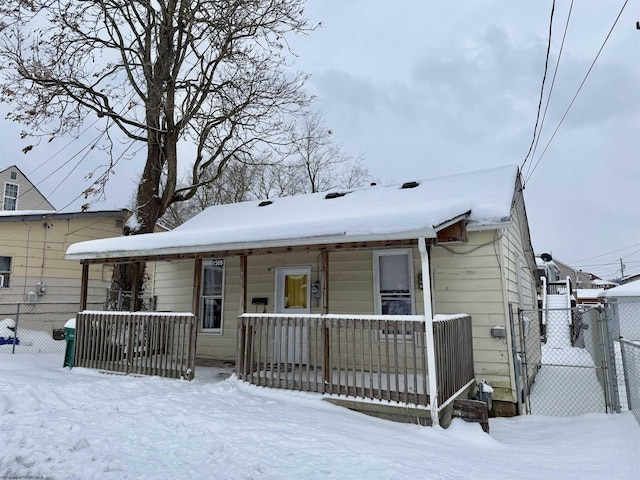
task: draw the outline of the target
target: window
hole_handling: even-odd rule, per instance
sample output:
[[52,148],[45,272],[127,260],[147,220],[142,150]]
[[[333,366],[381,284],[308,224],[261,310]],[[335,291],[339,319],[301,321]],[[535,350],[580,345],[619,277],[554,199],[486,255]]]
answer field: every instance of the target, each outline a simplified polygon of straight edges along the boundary
[[10,173],[10,177],[12,180],[16,180],[17,178],[17,172],[15,171],[11,171]]
[[[412,250],[386,250],[374,252],[374,265],[375,313],[380,315],[411,315],[415,313],[412,260]],[[412,338],[412,331],[401,332],[381,330],[381,337],[398,336],[408,340]]]
[[10,287],[11,265],[11,257],[4,256],[0,256],[0,288],[6,288]]
[[5,183],[4,192],[3,206],[3,210],[17,210],[18,189],[18,185],[10,183]]
[[200,311],[200,329],[202,332],[215,333],[222,333],[223,315],[224,281],[224,259],[215,259],[203,262],[202,269],[202,289]]

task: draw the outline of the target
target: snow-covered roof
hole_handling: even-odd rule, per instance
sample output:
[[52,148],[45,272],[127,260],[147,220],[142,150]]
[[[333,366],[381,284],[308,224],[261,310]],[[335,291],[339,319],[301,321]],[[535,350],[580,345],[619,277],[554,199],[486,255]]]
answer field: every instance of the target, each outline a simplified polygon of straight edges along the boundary
[[640,280],[635,281],[631,282],[603,291],[598,297],[612,298],[623,297],[640,297]]
[[0,210],[0,217],[10,217],[14,216],[19,217],[19,216],[38,215],[49,215],[57,213],[55,210]]
[[602,293],[606,291],[603,289],[577,289],[577,295],[578,299],[595,299]]
[[594,285],[603,286],[617,286],[620,284],[613,282],[599,279],[595,279],[590,282]]
[[116,210],[98,210],[94,211],[58,212],[54,210],[0,210],[0,222],[15,222],[39,220],[45,217],[49,218],[58,219],[88,218],[121,216],[129,211],[126,209],[120,209]]
[[96,240],[73,244],[67,249],[66,259],[78,259],[114,258],[218,251],[238,249],[367,241],[411,239],[420,236],[435,238],[437,231],[445,227],[451,222],[466,216],[468,231],[508,226],[518,171],[517,166],[506,166],[487,170],[419,181],[413,188],[402,188],[403,184],[369,187],[348,191],[332,191],[341,195],[327,199],[327,192],[271,199],[267,202],[251,201],[210,207],[170,232],[166,232]]

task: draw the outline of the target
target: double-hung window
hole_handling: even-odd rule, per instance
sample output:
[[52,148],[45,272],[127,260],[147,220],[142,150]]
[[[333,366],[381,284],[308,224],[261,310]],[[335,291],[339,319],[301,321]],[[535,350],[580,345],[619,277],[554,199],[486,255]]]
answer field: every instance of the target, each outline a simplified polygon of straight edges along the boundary
[[5,183],[4,187],[3,206],[3,210],[17,210],[18,194],[18,185],[10,183]]
[[12,258],[7,256],[0,256],[0,288],[6,288],[10,287],[11,266],[11,262]]
[[[374,251],[374,277],[375,313],[379,315],[415,315],[414,287],[413,283],[412,250],[384,250],[382,251]],[[402,332],[381,330],[381,335],[388,338],[391,334],[403,338],[410,339],[413,333],[409,331]]]
[[224,281],[224,259],[214,259],[212,260],[204,261],[202,267],[202,284],[200,314],[200,331],[208,333],[222,333],[223,321]]

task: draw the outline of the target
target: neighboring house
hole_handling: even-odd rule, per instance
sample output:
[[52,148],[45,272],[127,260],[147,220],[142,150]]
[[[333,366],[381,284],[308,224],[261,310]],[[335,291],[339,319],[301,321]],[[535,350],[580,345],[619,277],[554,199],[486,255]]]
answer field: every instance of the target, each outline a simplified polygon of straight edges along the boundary
[[13,165],[3,170],[0,170],[0,186],[3,194],[0,205],[0,211],[55,210],[54,208],[32,183],[28,179],[17,166]]
[[538,268],[538,272],[541,277],[545,276],[548,282],[564,281],[568,276],[574,289],[589,289],[591,284],[591,276],[590,274],[574,268],[556,258],[550,259],[551,255],[548,254],[536,255],[536,261]]
[[[68,249],[66,258],[81,261],[86,269],[119,262],[156,261],[152,282],[159,312],[194,312],[199,322],[196,356],[236,361],[239,346],[238,315],[244,312],[279,314],[291,319],[317,314],[366,315],[374,319],[419,315],[468,313],[472,316],[473,348],[476,379],[492,385],[494,411],[500,415],[518,414],[524,386],[517,352],[520,348],[518,309],[536,309],[537,272],[530,237],[519,170],[515,165],[477,172],[392,185],[321,193],[211,207],[170,232],[75,244]],[[375,342],[410,340],[411,332],[380,331]],[[526,342],[528,353],[541,348],[536,324],[530,326]],[[300,344],[312,342],[300,332]],[[354,348],[365,348],[354,336]],[[454,357],[465,352],[451,352]]]
[[624,284],[640,280],[640,273],[636,273],[638,274],[634,274],[626,276],[620,279],[621,284]]
[[560,275],[560,279],[564,279],[568,276],[571,280],[574,289],[589,289],[591,285],[591,278],[590,274],[576,269],[561,261],[554,257],[554,261],[557,266],[559,270]]
[[[64,260],[64,254],[69,245],[81,241],[121,236],[124,224],[130,213],[127,209],[89,212],[57,212],[53,206],[29,180],[16,165],[0,170],[0,187],[3,193],[0,215],[0,303],[21,302],[78,302],[82,270],[77,263]],[[89,302],[104,302],[111,279],[111,269],[100,266],[90,268],[89,277],[91,284]]]
[[[58,213],[54,211],[19,211],[0,211],[0,303],[17,302],[78,302],[82,269],[78,264],[64,259],[64,254],[68,246],[79,241],[121,236],[124,223],[129,214],[128,210],[117,210],[90,212],[76,212]],[[111,269],[98,264],[89,270],[90,287],[89,302],[104,302],[111,279]]]

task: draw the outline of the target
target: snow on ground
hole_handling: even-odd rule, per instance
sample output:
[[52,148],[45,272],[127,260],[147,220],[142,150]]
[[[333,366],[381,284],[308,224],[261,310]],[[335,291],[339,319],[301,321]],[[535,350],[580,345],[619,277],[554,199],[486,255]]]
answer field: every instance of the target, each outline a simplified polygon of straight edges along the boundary
[[530,400],[531,412],[537,414],[567,416],[579,415],[590,412],[606,412],[604,393],[602,387],[597,378],[595,364],[588,350],[583,348],[567,346],[558,347],[548,341],[541,349],[542,357],[541,368],[537,375],[531,390]]
[[199,368],[194,381],[110,375],[83,368],[63,369],[61,355],[0,355],[0,476],[38,476],[55,479],[213,479],[362,479],[461,479],[483,477],[498,479],[636,479],[639,469],[640,428],[630,412],[619,415],[591,414],[570,418],[535,416],[490,420],[491,435],[484,434],[479,425],[455,420],[448,430],[390,422],[356,413],[323,402],[318,395],[264,389],[226,378],[230,371],[217,368]]

